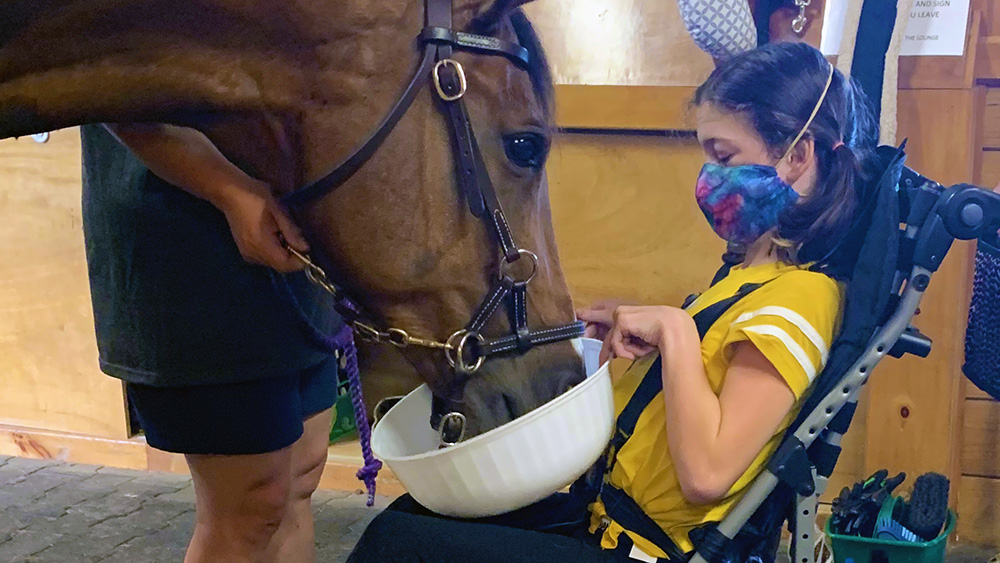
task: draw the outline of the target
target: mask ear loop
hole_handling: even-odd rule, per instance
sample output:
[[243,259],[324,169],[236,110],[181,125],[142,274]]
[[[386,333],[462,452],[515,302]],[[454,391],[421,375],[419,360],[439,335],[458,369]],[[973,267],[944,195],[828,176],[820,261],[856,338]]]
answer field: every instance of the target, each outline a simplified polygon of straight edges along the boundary
[[831,64],[829,74],[824,88],[811,114],[803,127],[796,136],[779,161],[779,163],[789,157],[792,151],[807,131],[820,110],[832,83],[832,79],[834,74],[834,68]]

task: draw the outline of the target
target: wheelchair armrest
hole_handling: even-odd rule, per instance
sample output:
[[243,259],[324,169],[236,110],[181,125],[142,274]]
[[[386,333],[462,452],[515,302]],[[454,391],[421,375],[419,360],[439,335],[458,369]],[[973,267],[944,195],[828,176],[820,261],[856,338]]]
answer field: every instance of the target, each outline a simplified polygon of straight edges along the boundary
[[930,353],[932,346],[932,341],[918,329],[910,324],[887,354],[897,359],[907,354],[911,354],[925,359]]

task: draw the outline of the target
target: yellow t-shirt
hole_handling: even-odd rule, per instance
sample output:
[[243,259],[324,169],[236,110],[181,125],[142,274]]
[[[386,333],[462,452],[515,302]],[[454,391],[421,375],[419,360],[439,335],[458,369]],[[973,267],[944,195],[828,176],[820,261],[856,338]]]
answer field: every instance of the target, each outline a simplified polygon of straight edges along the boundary
[[[703,339],[701,349],[707,377],[714,392],[720,395],[732,357],[733,344],[749,340],[767,357],[787,383],[795,396],[796,404],[763,450],[723,499],[714,504],[699,506],[688,503],[683,495],[669,451],[666,428],[666,407],[661,391],[640,415],[633,435],[617,454],[608,477],[610,483],[627,493],[671,538],[684,552],[693,548],[688,536],[689,531],[707,522],[720,521],[741,497],[748,484],[760,473],[801,406],[801,400],[815,377],[825,364],[830,346],[839,327],[843,297],[841,285],[825,275],[787,264],[773,263],[745,268],[734,268],[728,276],[700,296],[687,310],[693,315],[713,304],[735,295],[744,284],[767,283],[738,302],[713,324]],[[601,541],[603,548],[615,549],[620,533],[627,533],[636,546],[651,556],[666,557],[665,553],[644,538],[624,529],[614,521],[606,522],[604,505],[598,500],[592,507],[591,532],[598,530],[603,522],[608,524]],[[635,362],[614,386],[616,409],[619,414],[656,358],[655,354]]]

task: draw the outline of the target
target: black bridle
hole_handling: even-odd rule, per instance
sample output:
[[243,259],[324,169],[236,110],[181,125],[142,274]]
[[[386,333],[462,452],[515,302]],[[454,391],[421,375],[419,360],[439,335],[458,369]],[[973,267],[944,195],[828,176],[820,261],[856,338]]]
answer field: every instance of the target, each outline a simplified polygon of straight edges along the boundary
[[[472,214],[486,223],[503,255],[496,282],[465,327],[455,332],[444,342],[414,337],[399,328],[379,329],[365,320],[360,306],[327,278],[325,273],[306,256],[294,252],[306,265],[306,272],[310,279],[334,295],[336,310],[363,340],[378,342],[387,342],[401,348],[416,346],[442,350],[456,374],[445,397],[435,394],[431,422],[440,433],[442,443],[448,445],[461,441],[465,432],[463,397],[465,385],[488,357],[509,352],[523,353],[536,346],[575,338],[583,335],[583,324],[578,322],[552,328],[531,330],[527,322],[526,289],[538,269],[538,256],[516,244],[497,196],[482,155],[463,99],[468,86],[462,65],[451,57],[455,49],[504,57],[525,71],[529,65],[529,53],[523,46],[496,38],[452,30],[452,0],[425,0],[426,25],[418,37],[422,58],[410,81],[389,112],[356,151],[324,177],[283,197],[282,202],[291,208],[299,208],[329,194],[348,180],[375,154],[427,83],[432,83],[441,108],[450,126],[459,184]],[[505,300],[513,333],[494,340],[487,340],[480,332]],[[513,272],[514,264],[522,260],[529,261],[530,271],[520,278]]]

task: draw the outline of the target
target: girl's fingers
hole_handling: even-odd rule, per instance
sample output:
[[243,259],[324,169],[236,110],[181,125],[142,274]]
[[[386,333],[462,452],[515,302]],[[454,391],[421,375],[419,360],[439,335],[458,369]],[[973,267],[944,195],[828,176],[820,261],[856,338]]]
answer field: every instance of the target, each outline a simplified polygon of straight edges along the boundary
[[612,351],[611,353],[610,337],[610,333],[604,340],[602,346],[599,356],[599,363],[602,365],[611,359]]
[[616,357],[624,358],[630,360],[634,360],[636,356],[625,343],[623,340],[618,340],[613,343],[613,350]]
[[577,319],[583,321],[590,323],[596,323],[608,325],[612,324],[612,312],[613,311],[589,308],[576,311]]
[[655,348],[645,343],[627,342],[623,345],[627,351],[635,357],[642,357],[647,355],[652,352]]

